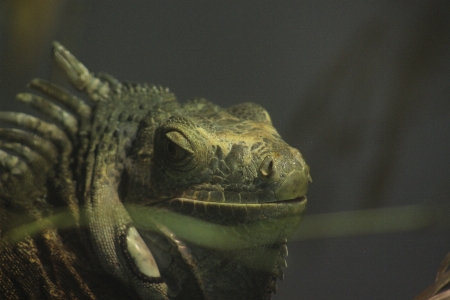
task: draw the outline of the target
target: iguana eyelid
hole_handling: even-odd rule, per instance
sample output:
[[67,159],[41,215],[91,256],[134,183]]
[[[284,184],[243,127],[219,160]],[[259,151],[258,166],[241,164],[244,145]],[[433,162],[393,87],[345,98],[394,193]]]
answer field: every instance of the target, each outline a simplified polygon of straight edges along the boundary
[[167,138],[173,142],[184,150],[191,155],[195,154],[194,153],[194,151],[191,145],[184,135],[177,131],[170,131],[165,134]]

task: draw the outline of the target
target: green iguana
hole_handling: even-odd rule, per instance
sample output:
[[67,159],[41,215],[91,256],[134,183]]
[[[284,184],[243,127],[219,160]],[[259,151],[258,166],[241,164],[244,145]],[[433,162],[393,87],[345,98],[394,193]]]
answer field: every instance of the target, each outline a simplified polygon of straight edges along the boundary
[[61,87],[40,79],[31,80],[30,86],[45,97],[30,93],[18,94],[17,99],[32,106],[42,113],[42,118],[15,112],[0,112],[0,120],[9,127],[0,128],[0,299],[269,299],[276,290],[276,281],[283,278],[282,267],[286,267],[287,239],[297,226],[306,203],[305,196],[310,178],[308,167],[299,151],[285,143],[274,128],[267,112],[255,103],[245,103],[223,109],[203,99],[197,99],[180,105],[168,89],[150,85],[121,82],[106,74],[93,74],[60,44],[55,42],[53,46],[54,60],[72,84],[90,98],[86,102]]

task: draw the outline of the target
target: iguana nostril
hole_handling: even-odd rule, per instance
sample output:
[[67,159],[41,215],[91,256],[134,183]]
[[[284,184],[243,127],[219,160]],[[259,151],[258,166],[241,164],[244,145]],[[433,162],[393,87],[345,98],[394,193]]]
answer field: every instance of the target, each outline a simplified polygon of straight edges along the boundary
[[266,177],[270,177],[270,176],[273,172],[273,157],[269,155],[268,157],[267,155],[261,164],[260,169],[262,176]]

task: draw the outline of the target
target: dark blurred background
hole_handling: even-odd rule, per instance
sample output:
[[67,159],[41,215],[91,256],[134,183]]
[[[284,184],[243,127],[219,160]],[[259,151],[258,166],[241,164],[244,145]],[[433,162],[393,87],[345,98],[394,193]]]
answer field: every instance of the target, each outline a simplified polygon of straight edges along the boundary
[[263,105],[270,113],[276,128],[287,142],[301,150],[310,166],[313,179],[308,195],[309,202],[304,226],[289,244],[288,267],[275,299],[410,299],[433,282],[439,263],[450,249],[449,203],[450,191],[450,1],[221,1],[16,1],[2,0],[0,4],[0,110],[32,111],[14,102],[15,94],[25,90],[25,86],[34,76],[60,83],[64,81],[50,60],[50,42],[57,39],[93,72],[105,71],[122,80],[154,83],[169,87],[181,101],[202,96],[224,107],[248,100]]

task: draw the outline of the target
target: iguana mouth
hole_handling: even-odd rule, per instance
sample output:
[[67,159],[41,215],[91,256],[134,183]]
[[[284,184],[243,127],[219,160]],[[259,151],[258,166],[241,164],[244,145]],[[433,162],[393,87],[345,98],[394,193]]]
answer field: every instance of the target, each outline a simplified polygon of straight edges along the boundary
[[156,203],[150,207],[158,210],[162,210],[186,216],[192,217],[196,219],[216,224],[227,225],[235,225],[244,224],[252,222],[265,221],[269,218],[281,219],[294,217],[296,218],[301,216],[306,207],[307,200],[306,196],[301,196],[293,199],[281,200],[275,200],[272,202],[257,203],[209,202],[200,200],[185,198],[174,198],[170,200]]
[[211,202],[195,199],[184,197],[176,197],[171,199],[167,201],[159,202],[157,203],[160,204],[168,201],[170,207],[173,207],[174,202],[178,202],[182,204],[192,205],[196,206],[203,205],[209,206],[208,205],[220,206],[227,207],[227,206],[256,208],[260,206],[265,207],[284,205],[294,205],[303,203],[306,204],[307,200],[307,196],[300,196],[295,198],[289,199],[268,201],[264,202],[253,203],[237,202]]
[[277,200],[265,202],[266,203],[295,203],[300,202],[307,201],[307,197],[305,196],[301,196],[296,198],[291,199],[281,200]]
[[[212,198],[208,197],[210,192],[205,192],[207,198],[195,197],[196,195],[192,195],[183,194],[179,196],[172,197],[169,201],[178,199],[182,201],[184,200],[189,201],[196,201],[208,203],[218,203],[234,205],[260,204],[267,203],[267,204],[272,203],[272,204],[279,203],[283,203],[300,202],[307,199],[306,195],[300,196],[293,198],[283,199],[279,200],[277,199],[261,201],[255,201],[247,202],[244,200],[238,201],[234,199],[230,200],[223,198],[219,201],[215,201]],[[162,201],[167,201],[166,199]]]

